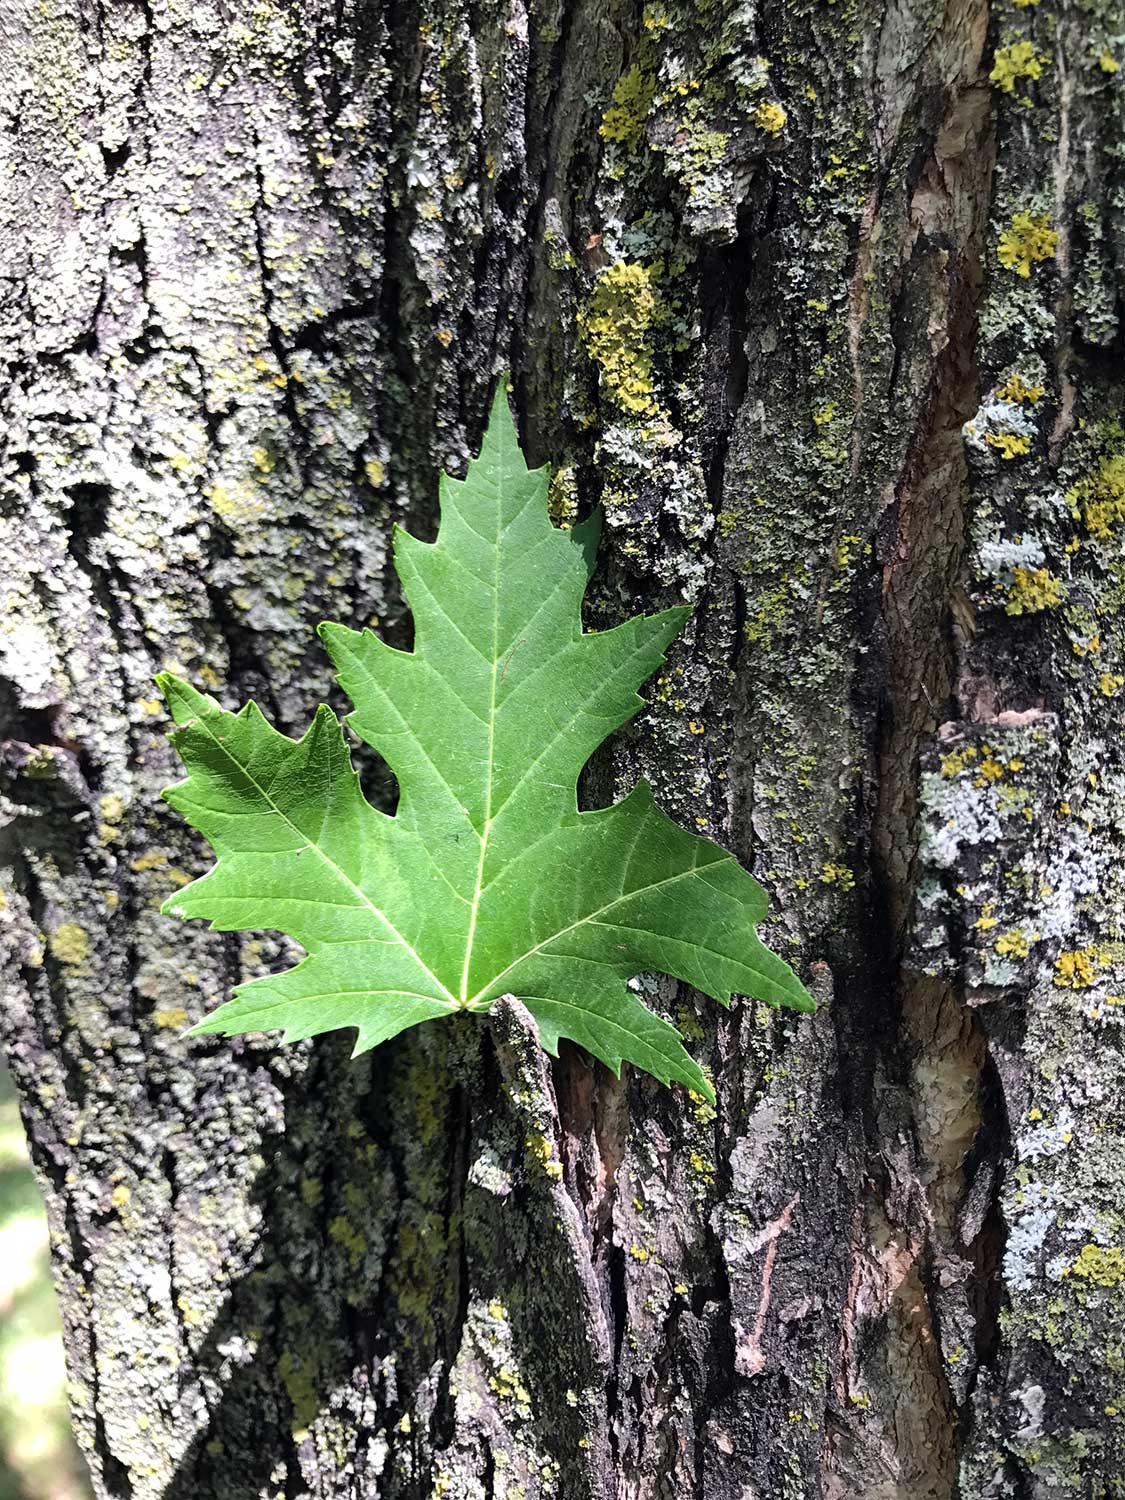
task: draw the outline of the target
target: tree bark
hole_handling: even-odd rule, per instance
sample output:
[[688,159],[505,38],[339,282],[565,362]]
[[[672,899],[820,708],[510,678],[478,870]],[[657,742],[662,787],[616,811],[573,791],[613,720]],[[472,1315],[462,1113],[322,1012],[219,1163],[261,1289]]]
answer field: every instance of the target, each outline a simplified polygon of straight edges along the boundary
[[[323,3],[16,0],[4,70],[8,94],[3,507],[4,1029],[50,1219],[76,1426],[99,1497],[676,1500],[1050,1500],[1123,1494],[1122,1101],[1125,1095],[1122,917],[1125,443],[1120,419],[1124,21],[1111,5],[1052,0],[763,4],[716,0]],[[715,1076],[717,1109],[627,1072],[619,1082],[573,1047],[548,1067],[518,1005],[484,1026],[424,1026],[352,1064],[347,1035],[281,1048],[274,1037],[185,1040],[182,1030],[245,978],[293,960],[277,936],[212,934],[158,915],[160,900],[208,865],[207,852],[156,795],[177,773],[152,675],[174,667],[233,706],[252,696],[289,733],[325,698],[343,710],[313,628],[324,617],[411,637],[387,548],[393,522],[432,533],[438,467],[462,471],[505,365],[531,461],[552,461],[559,518],[601,502],[607,519],[589,624],[689,599],[697,608],[641,718],[595,761],[583,785],[594,806],[648,774],[666,810],[735,850],[771,891],[770,941],[796,963],[823,1005],[812,1019],[737,1001],[729,1014],[661,980],[644,985]],[[387,776],[364,764],[370,796],[394,804]]]

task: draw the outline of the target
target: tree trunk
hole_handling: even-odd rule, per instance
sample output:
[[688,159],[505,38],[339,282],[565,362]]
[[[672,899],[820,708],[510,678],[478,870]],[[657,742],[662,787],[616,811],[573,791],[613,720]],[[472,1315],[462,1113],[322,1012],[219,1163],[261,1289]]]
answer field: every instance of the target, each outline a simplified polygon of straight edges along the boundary
[[[1124,21],[1108,2],[950,0],[947,5],[601,0],[172,4],[165,0],[17,0],[7,37],[6,353],[2,665],[7,1043],[50,1216],[76,1427],[100,1497],[661,1500],[1046,1500],[1123,1494],[1123,1045],[1125,435],[1120,428]],[[770,937],[824,1003],[815,1018],[785,1017],[743,1000],[728,1013],[660,980],[645,985],[716,1079],[717,1109],[632,1074],[616,1080],[574,1047],[548,1067],[514,1009],[493,1025],[424,1026],[352,1064],[347,1034],[296,1045],[182,1036],[239,981],[293,960],[276,935],[218,935],[157,914],[162,898],[208,865],[207,850],[156,797],[178,775],[152,673],[174,667],[233,706],[252,696],[290,733],[326,698],[343,709],[313,628],[324,617],[411,638],[387,546],[394,521],[432,533],[438,467],[462,471],[504,365],[532,462],[552,461],[560,518],[601,501],[607,517],[589,624],[688,599],[697,608],[643,714],[587,774],[593,805],[648,774],[666,811],[735,850],[771,891]],[[365,764],[369,795],[393,805],[387,776]]]

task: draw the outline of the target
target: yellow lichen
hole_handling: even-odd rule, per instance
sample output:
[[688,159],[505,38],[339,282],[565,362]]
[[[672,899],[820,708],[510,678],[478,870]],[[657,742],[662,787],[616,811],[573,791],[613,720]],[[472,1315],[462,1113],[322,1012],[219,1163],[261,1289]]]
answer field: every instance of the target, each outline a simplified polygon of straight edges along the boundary
[[529,1135],[526,1142],[527,1149],[530,1155],[541,1163],[548,1177],[555,1181],[561,1180],[564,1170],[562,1164],[558,1161],[553,1159],[554,1149],[550,1140],[544,1135],[540,1133]]
[[1013,579],[1005,609],[1007,615],[1014,616],[1036,613],[1057,607],[1065,598],[1065,586],[1045,568],[1032,570],[1017,565],[1013,570]]
[[1096,966],[1093,960],[1094,950],[1088,948],[1084,950],[1064,951],[1056,961],[1054,983],[1057,987],[1079,989],[1087,988],[1094,983],[1096,976]]
[[1066,497],[1074,516],[1081,519],[1089,532],[1098,539],[1107,540],[1112,538],[1114,528],[1125,519],[1125,453],[1116,453],[1103,460],[1095,473],[1081,480],[1068,491]]
[[827,884],[838,883],[842,891],[849,891],[855,887],[855,878],[851,869],[847,865],[831,862],[827,862],[822,865],[820,876],[821,882]]
[[997,49],[994,58],[994,65],[989,78],[1003,92],[1014,95],[1016,83],[1022,78],[1038,79],[1049,60],[1045,54],[1038,53],[1033,43],[1025,40]]
[[998,246],[998,258],[1003,265],[1024,279],[1029,278],[1032,264],[1055,256],[1059,235],[1050,225],[1046,215],[1033,215],[1027,210],[1018,212],[1013,216],[1010,227],[1001,234]]
[[1125,1281],[1125,1251],[1115,1245],[1107,1249],[1092,1243],[1085,1245],[1074,1262],[1067,1269],[1067,1274],[1101,1287],[1114,1287]]
[[758,106],[754,112],[753,119],[755,125],[765,133],[774,136],[778,135],[784,128],[787,118],[785,110],[776,103],[764,102]]
[[689,1154],[689,1160],[693,1171],[705,1182],[709,1184],[714,1180],[715,1170],[714,1165],[710,1162],[697,1151],[693,1149]]
[[1106,672],[1101,674],[1099,678],[1099,692],[1106,697],[1115,696],[1125,683],[1125,676]]
[[123,798],[119,794],[111,793],[102,796],[99,801],[99,807],[102,818],[108,823],[117,823],[122,819],[126,806]]
[[203,1313],[190,1302],[185,1296],[181,1295],[177,1299],[176,1305],[182,1315],[183,1322],[190,1327],[198,1326],[203,1321]]
[[1119,71],[1120,66],[1112,54],[1107,51],[1103,51],[1100,55],[1098,59],[1099,66],[1104,73],[1109,74],[1113,74]]
[[49,945],[52,955],[62,963],[71,966],[79,965],[86,959],[89,949],[88,934],[79,924],[68,922],[59,925],[51,935]]
[[1026,384],[1018,373],[1014,373],[997,392],[997,398],[1020,405],[1025,403],[1034,404],[1045,394],[1045,387],[1041,385],[1030,386]]
[[114,1207],[120,1209],[128,1205],[131,1199],[131,1193],[129,1188],[124,1184],[119,1184],[113,1190],[111,1197],[111,1201]]
[[490,1388],[499,1395],[514,1400],[517,1406],[525,1409],[530,1407],[530,1393],[522,1381],[518,1371],[505,1363],[489,1381]]
[[1030,439],[1026,435],[1009,433],[986,433],[984,442],[998,451],[1002,459],[1010,461],[1019,456],[1026,455],[1030,450]]
[[1020,929],[1016,928],[1009,931],[998,937],[994,945],[997,953],[1018,958],[1028,957],[1029,947],[1028,939]]
[[[258,519],[266,508],[257,493],[255,482],[248,478],[229,485],[218,481],[204,493],[216,514],[233,525],[248,523]],[[285,376],[279,376],[275,381],[285,385]]]
[[978,753],[976,747],[968,746],[963,749],[942,757],[941,764],[941,775],[946,778],[951,778],[959,774],[965,769],[967,764],[976,760]]
[[157,850],[151,850],[134,859],[129,866],[133,872],[141,872],[164,867],[167,863],[167,856],[165,852]]
[[660,311],[651,271],[638,263],[619,261],[604,270],[585,310],[578,317],[579,327],[586,351],[599,367],[607,393],[622,411],[637,416],[654,417],[659,409],[653,397],[652,360],[649,338]]
[[153,1024],[160,1029],[176,1030],[183,1026],[187,1018],[187,1012],[183,1008],[174,1007],[155,1011],[152,1016]]

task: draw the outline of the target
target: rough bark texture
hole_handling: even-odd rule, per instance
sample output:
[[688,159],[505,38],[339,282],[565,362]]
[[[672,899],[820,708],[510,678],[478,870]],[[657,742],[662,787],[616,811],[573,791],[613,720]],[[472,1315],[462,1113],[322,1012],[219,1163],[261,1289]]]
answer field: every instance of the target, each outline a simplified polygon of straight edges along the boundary
[[[7,1041],[50,1214],[77,1429],[100,1497],[676,1500],[1050,1500],[1125,1494],[1123,1056],[1125,442],[1120,413],[1125,20],[1107,0],[835,0],[386,1],[50,0],[17,0],[5,30],[4,405],[2,677]],[[486,1027],[427,1026],[349,1065],[346,1036],[280,1049],[271,1038],[185,1041],[181,1026],[287,955],[275,937],[209,934],[156,913],[208,855],[155,795],[176,774],[151,676],[174,667],[234,704],[252,695],[289,731],[335,692],[312,628],[324,616],[410,636],[386,552],[392,522],[432,527],[437,466],[462,469],[502,366],[509,365],[530,454],[562,466],[553,494],[562,519],[600,499],[608,519],[590,623],[688,598],[698,607],[644,716],[588,774],[592,800],[648,772],[666,809],[751,862],[773,894],[771,935],[825,1003],[811,1020],[647,986],[715,1075],[717,1110],[632,1075],[618,1082],[573,1049],[548,1069],[517,1006]]]

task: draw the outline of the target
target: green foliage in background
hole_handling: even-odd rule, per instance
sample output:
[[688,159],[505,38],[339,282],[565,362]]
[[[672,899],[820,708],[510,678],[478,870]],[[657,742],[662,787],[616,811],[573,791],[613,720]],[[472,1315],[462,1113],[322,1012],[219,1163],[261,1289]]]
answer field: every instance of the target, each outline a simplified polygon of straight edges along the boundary
[[674,1027],[649,1011],[627,981],[642,970],[667,972],[726,1004],[735,992],[804,1011],[814,1004],[790,969],[755,934],[767,906],[759,884],[717,845],[680,829],[657,808],[645,782],[610,809],[578,812],[576,779],[594,750],[643,705],[635,690],[654,672],[691,611],[677,607],[598,633],[583,633],[580,610],[596,547],[596,522],[565,532],[548,519],[546,470],[527,470],[503,389],[497,392],[481,453],[463,482],[441,476],[441,532],[431,545],[396,530],[395,562],[415,623],[414,651],[394,651],[373,634],[326,623],[319,630],[355,708],[347,722],[390,764],[401,790],[395,817],[374,810],[362,794],[340,723],[324,706],[299,742],[275,732],[252,702],[235,715],[173,676],[159,678],[189,775],[164,796],[212,842],[218,865],[165,904],[173,915],[207,918],[219,930],[270,928],[292,935],[308,952],[296,968],[245,984],[195,1030],[229,1035],[279,1027],[287,1041],[342,1027],[356,1027],[358,1053],[426,1020],[487,1011],[497,997],[511,992],[529,1008],[550,1053],[564,1036],[580,1044],[618,1073],[623,1060],[710,1097],[711,1087]]
[[48,1262],[48,1234],[44,1207],[30,1170],[14,1089],[7,1071],[0,1065],[0,1500],[86,1500],[90,1493],[81,1459],[72,1440],[67,1412],[61,1328]]

